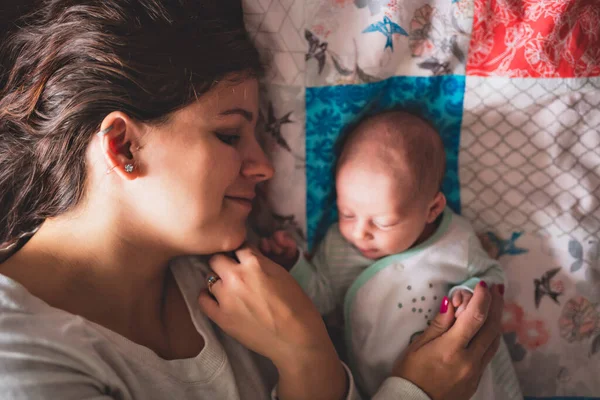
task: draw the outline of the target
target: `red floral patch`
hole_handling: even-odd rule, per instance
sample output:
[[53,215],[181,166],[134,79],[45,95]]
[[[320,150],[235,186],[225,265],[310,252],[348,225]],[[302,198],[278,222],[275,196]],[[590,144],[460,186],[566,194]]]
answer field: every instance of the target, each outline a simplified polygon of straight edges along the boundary
[[467,70],[467,75],[522,77],[579,77],[600,75],[600,2],[596,0],[474,0],[474,13],[473,28]]

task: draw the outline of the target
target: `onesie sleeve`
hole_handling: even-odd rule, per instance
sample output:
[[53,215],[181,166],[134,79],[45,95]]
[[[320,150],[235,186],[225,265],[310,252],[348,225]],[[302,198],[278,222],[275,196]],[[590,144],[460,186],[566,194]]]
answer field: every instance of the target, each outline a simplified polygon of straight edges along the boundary
[[468,278],[463,282],[451,289],[449,293],[449,298],[457,290],[464,289],[473,292],[477,284],[481,281],[485,281],[488,285],[505,283],[505,275],[497,260],[491,258],[483,248],[477,236],[473,234],[469,237],[468,244],[468,251],[467,268]]
[[328,235],[318,247],[313,257],[309,260],[302,252],[295,265],[291,268],[290,272],[316,306],[322,316],[326,315],[335,309],[335,297],[331,279],[329,259],[329,242]]

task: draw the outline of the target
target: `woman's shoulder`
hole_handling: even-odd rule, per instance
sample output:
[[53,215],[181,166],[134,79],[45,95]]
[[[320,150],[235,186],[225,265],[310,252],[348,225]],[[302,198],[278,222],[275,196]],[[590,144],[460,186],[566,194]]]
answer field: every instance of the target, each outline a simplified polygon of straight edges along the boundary
[[0,275],[0,376],[13,376],[18,369],[55,371],[63,369],[88,375],[101,372],[99,367],[101,358],[94,349],[98,341],[90,331],[84,318],[56,309],[29,293],[25,287],[4,275]]
[[0,377],[0,391],[2,399],[35,399],[99,398],[115,387],[119,387],[120,382],[108,365],[105,356],[97,347],[102,347],[102,338],[95,336],[87,327],[84,318],[53,308],[31,294],[20,284],[4,275],[0,275]]
[[24,319],[28,319],[34,316],[50,312],[52,308],[40,299],[34,296],[23,286],[15,280],[4,275],[0,274],[0,327],[15,318]]

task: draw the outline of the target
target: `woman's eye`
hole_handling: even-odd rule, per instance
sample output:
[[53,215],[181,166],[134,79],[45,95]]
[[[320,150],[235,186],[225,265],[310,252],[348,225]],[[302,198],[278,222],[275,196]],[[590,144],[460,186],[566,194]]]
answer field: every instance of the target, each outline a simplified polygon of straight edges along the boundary
[[228,134],[216,132],[215,134],[218,139],[224,143],[230,146],[235,146],[240,140],[240,135],[236,134]]

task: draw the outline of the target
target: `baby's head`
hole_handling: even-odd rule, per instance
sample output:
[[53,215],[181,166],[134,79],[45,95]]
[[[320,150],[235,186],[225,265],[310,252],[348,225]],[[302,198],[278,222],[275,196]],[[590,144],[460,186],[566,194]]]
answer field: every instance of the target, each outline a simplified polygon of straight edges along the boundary
[[443,144],[439,135],[429,123],[414,115],[399,111],[389,111],[364,119],[346,138],[337,164],[336,175],[337,204],[339,212],[339,224],[342,235],[368,258],[375,259],[404,251],[426,239],[435,229],[434,223],[445,207],[446,201],[440,190],[445,168],[445,156]]

